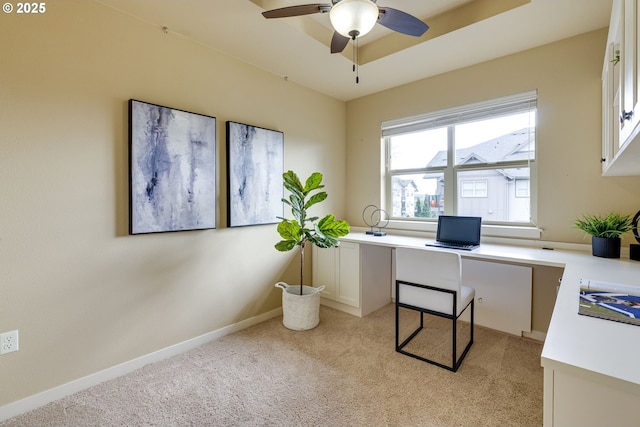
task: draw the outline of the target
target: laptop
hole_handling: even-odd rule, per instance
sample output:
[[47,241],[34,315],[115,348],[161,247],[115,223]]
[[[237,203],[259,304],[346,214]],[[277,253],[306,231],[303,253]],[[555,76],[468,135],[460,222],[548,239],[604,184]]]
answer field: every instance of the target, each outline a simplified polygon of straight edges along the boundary
[[427,242],[425,246],[432,246],[453,249],[472,250],[478,248],[480,245],[481,225],[482,217],[458,216],[439,216],[438,221],[436,240]]

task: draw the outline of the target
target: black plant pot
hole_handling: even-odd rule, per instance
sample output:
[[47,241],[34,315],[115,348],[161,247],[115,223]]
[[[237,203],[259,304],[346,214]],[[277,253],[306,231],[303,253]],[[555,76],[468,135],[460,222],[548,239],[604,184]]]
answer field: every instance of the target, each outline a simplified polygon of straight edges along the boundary
[[592,236],[592,252],[593,256],[608,258],[620,258],[621,240],[620,238],[614,238],[598,237]]

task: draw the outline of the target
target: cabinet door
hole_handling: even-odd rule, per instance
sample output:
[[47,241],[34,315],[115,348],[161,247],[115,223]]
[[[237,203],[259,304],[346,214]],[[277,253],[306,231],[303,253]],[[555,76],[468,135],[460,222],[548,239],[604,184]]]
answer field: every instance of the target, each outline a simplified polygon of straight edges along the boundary
[[623,145],[631,135],[634,129],[640,121],[640,106],[638,103],[640,92],[638,85],[638,40],[637,29],[638,7],[638,0],[624,0],[622,7],[622,18],[621,22],[622,32],[621,62],[622,70],[620,113],[620,132],[619,145]]
[[[603,426],[632,427],[638,427],[637,406],[640,398],[637,386],[631,383],[603,375],[578,369],[554,369],[550,374],[546,373],[550,368],[545,367],[545,394],[547,390],[547,378],[550,378],[553,390],[551,394],[552,408],[544,406],[545,418],[549,420],[549,425],[564,427],[599,427]],[[588,402],[597,402],[598,408],[621,408],[621,410],[613,411],[587,410],[584,405]]]
[[621,66],[619,62],[620,58],[620,28],[616,29],[612,29],[613,37],[608,43],[603,67],[602,82],[602,114],[603,118],[602,133],[602,155],[601,160],[603,173],[606,172],[619,147],[619,116],[621,108],[620,105],[620,92]]
[[339,302],[356,307],[360,307],[360,247],[358,243],[342,242],[338,248],[339,253],[338,270],[338,283],[336,299]]
[[326,298],[335,299],[336,295],[337,256],[337,248],[318,248],[313,245],[313,263],[312,278],[314,286],[316,287],[324,285],[325,289],[321,292],[321,296]]

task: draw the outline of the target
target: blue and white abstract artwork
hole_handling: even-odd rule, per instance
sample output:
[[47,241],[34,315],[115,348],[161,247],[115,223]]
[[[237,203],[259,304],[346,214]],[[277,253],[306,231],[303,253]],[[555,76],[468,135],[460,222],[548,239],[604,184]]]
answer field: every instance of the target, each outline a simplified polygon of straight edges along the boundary
[[130,182],[130,234],[206,229],[216,228],[216,118],[169,108],[131,99],[129,103]]
[[251,225],[272,224],[278,222],[278,216],[283,216],[283,205],[282,200],[284,193],[282,177],[284,165],[284,137],[282,132],[275,131],[244,124],[227,121],[228,197],[228,227],[234,227]]

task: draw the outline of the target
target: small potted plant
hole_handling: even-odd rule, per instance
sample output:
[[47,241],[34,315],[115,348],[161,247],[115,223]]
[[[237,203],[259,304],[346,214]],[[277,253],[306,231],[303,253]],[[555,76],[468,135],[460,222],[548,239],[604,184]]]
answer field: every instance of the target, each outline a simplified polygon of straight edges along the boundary
[[620,258],[621,239],[620,236],[624,233],[632,229],[632,221],[630,215],[622,215],[615,212],[611,212],[605,216],[597,215],[584,215],[574,221],[574,226],[587,234],[592,236],[592,254],[595,256],[609,258]]
[[283,323],[285,327],[295,330],[306,330],[314,328],[319,322],[320,292],[325,286],[316,288],[303,285],[305,247],[308,242],[321,248],[329,248],[339,245],[338,238],[349,233],[350,227],[346,221],[336,219],[331,213],[321,218],[308,216],[308,209],[326,199],[328,194],[324,191],[318,191],[325,187],[322,182],[323,175],[318,172],[312,173],[304,185],[293,171],[289,170],[283,174],[284,187],[291,193],[289,199],[283,198],[283,202],[291,207],[293,219],[287,219],[280,217],[281,221],[277,226],[277,230],[282,240],[274,246],[278,251],[288,251],[298,247],[300,258],[300,285],[291,286],[281,281],[274,286],[283,289],[282,305],[283,309]]

